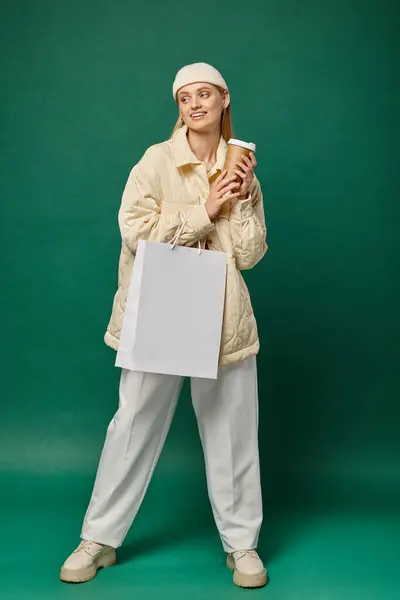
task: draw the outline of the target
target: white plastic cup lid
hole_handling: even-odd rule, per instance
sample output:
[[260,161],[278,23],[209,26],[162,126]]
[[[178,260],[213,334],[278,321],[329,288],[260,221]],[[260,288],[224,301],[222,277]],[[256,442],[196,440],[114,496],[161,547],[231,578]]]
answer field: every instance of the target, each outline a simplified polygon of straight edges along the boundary
[[253,152],[256,152],[256,144],[242,141],[242,140],[235,139],[231,138],[230,140],[229,138],[228,144],[230,144],[240,146],[250,150]]

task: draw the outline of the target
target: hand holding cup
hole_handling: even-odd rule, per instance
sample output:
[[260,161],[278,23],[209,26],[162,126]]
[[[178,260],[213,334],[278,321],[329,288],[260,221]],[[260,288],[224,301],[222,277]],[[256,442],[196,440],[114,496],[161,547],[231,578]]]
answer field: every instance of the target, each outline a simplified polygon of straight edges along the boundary
[[251,152],[249,156],[243,156],[241,162],[237,164],[237,169],[235,169],[235,173],[241,178],[241,184],[239,190],[239,198],[244,199],[247,195],[254,177],[254,169],[257,165],[257,162],[253,153]]
[[213,220],[217,216],[224,204],[230,201],[238,198],[240,194],[239,189],[241,184],[237,180],[237,175],[233,175],[227,176],[227,171],[225,168],[211,186],[210,193],[206,202],[205,205],[210,220]]
[[228,142],[227,147],[227,151],[224,165],[224,169],[228,170],[228,175],[234,175],[240,183],[239,193],[239,198],[245,198],[249,190],[254,174],[254,169],[257,164],[255,157],[256,144],[232,138]]

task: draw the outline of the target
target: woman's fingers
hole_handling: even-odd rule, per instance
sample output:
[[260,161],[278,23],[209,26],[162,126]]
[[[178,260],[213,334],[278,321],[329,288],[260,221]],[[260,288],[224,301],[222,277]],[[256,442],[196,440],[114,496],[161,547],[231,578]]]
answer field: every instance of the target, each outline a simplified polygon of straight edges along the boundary
[[243,162],[240,163],[239,162],[237,166],[247,173],[251,170],[253,169],[253,165],[249,159],[247,158],[249,157],[244,156],[243,158]]
[[219,193],[223,198],[225,195],[225,194],[238,187],[240,187],[240,183],[235,181],[227,185],[221,189]]
[[220,190],[220,194],[222,194],[229,190],[234,188],[240,185],[240,183],[236,181],[236,177],[235,176],[235,180],[227,184],[225,182],[224,186],[222,186]]
[[230,176],[229,178],[225,177],[220,180],[217,184],[216,186],[216,190],[219,192],[225,187],[236,180],[236,176]]
[[244,155],[242,158],[249,169],[253,170],[257,163],[256,162],[254,155],[251,153],[249,157]]
[[227,173],[227,170],[223,170],[216,179],[215,182],[217,184],[219,184],[225,177]]
[[223,170],[215,180],[213,184],[215,190],[218,192],[221,186],[225,185],[225,179],[227,174],[227,170]]
[[250,156],[246,156],[244,157],[245,159],[246,164],[248,165],[250,169],[253,169],[254,167],[253,160],[252,162],[251,156],[250,154]]
[[237,169],[235,171],[243,180],[247,177],[246,173],[244,173],[241,171]]

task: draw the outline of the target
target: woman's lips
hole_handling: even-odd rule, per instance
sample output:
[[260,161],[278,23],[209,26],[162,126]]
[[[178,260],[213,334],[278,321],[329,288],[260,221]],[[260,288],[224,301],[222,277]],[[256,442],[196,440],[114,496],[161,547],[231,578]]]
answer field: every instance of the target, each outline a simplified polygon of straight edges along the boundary
[[207,113],[205,112],[201,112],[197,113],[193,113],[191,116],[192,120],[200,120],[205,117]]

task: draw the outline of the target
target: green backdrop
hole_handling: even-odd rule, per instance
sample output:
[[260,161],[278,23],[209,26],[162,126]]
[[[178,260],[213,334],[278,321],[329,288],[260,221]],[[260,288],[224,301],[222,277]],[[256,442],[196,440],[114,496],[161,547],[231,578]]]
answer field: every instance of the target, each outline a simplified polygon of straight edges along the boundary
[[[18,582],[19,597],[70,594],[71,587],[57,588],[58,565],[77,543],[107,425],[117,408],[119,371],[113,367],[115,354],[102,343],[116,287],[120,240],[116,217],[127,175],[148,146],[169,137],[177,116],[170,88],[176,71],[185,63],[205,60],[219,68],[230,85],[235,134],[257,142],[258,174],[264,193],[269,249],[264,261],[246,275],[260,329],[260,440],[266,524],[262,536],[264,552],[270,560],[292,530],[291,519],[296,511],[374,510],[390,516],[388,529],[399,523],[400,473],[399,279],[398,274],[399,131],[398,4],[395,0],[307,0],[170,2],[9,0],[0,2],[1,62],[1,312],[2,316],[0,453],[2,482],[0,499],[3,542],[9,544],[6,563],[11,587],[17,585],[20,537],[40,545],[27,583]],[[129,566],[144,547],[171,556],[173,544],[206,534],[217,554],[220,550],[206,494],[202,454],[186,385],[173,426],[147,496],[123,554]],[[296,596],[282,589],[276,598],[304,598]],[[203,598],[199,587],[187,593]]]

